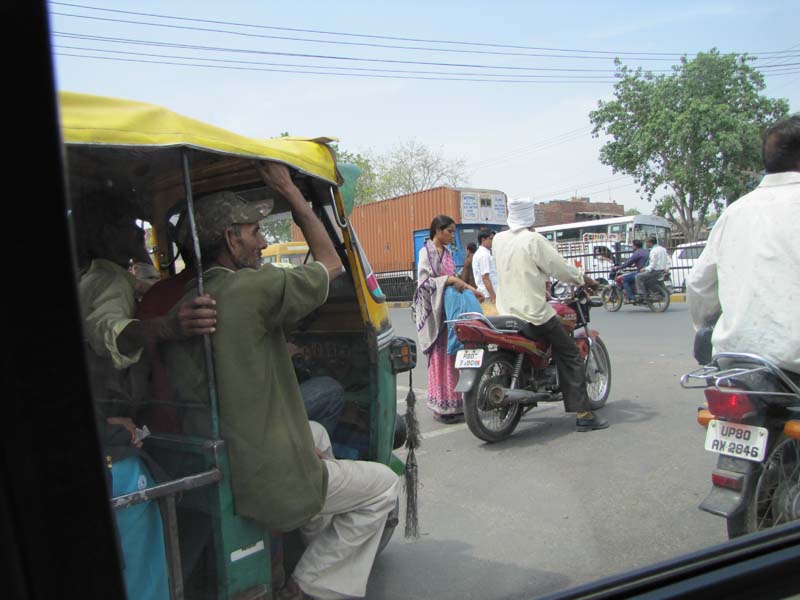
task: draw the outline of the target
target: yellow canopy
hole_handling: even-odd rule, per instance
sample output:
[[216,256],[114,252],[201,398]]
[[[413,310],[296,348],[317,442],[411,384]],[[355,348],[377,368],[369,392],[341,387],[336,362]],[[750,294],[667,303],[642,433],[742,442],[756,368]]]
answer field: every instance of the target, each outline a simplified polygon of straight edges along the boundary
[[335,140],[331,138],[310,138],[288,137],[261,140],[245,137],[178,114],[156,105],[120,99],[68,92],[60,92],[61,123],[64,142],[70,146],[86,146],[155,148],[184,147],[248,159],[272,160],[286,164],[304,173],[338,185],[343,181],[337,171],[333,153],[327,143]]

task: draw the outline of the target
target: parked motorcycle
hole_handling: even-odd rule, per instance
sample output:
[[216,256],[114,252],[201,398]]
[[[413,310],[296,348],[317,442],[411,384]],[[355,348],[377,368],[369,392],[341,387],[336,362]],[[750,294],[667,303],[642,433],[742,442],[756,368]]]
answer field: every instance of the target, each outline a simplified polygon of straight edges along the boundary
[[[666,311],[670,304],[671,292],[667,285],[670,278],[669,272],[665,272],[661,280],[649,283],[646,295],[642,297],[638,297],[629,303],[635,306],[647,306],[651,311],[660,313]],[[602,290],[600,298],[605,309],[610,312],[618,312],[625,301],[622,279],[624,275],[634,271],[628,270],[624,272],[611,271],[611,282]]]
[[703,388],[708,406],[698,409],[697,422],[707,429],[705,449],[719,454],[717,466],[712,473],[712,490],[699,507],[703,510],[725,518],[729,538],[776,526],[800,518],[800,384],[800,377],[788,374],[768,359],[756,354],[740,353],[719,353],[711,357],[711,328],[699,331],[695,341],[695,357],[703,367],[684,375],[680,384],[686,388]]
[[[480,313],[465,313],[452,322],[457,337],[465,346],[457,353],[455,364],[460,373],[456,391],[464,393],[465,418],[470,431],[478,438],[487,442],[501,441],[511,435],[523,415],[542,402],[562,402],[557,370],[549,343],[543,339],[532,340],[519,333],[526,322],[514,316],[497,316],[487,317]],[[599,301],[592,301],[585,289],[554,285],[553,290],[566,290],[565,295],[551,302],[565,330],[573,336],[586,365],[587,390],[592,410],[598,409],[605,405],[610,391],[611,371],[609,354],[597,331],[589,329],[589,306],[600,306]]]

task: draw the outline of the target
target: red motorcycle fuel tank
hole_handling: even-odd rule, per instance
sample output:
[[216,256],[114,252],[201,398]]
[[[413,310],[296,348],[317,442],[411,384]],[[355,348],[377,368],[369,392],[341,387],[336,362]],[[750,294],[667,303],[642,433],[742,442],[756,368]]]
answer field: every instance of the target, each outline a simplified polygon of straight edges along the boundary
[[573,308],[561,303],[553,303],[552,306],[555,310],[561,324],[568,331],[573,331],[577,326],[577,313]]

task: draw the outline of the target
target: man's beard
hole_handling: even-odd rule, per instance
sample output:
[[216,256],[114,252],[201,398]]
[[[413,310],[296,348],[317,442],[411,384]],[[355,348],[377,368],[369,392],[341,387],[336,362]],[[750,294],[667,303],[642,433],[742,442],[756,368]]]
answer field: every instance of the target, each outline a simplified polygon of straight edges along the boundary
[[234,263],[238,270],[239,269],[247,268],[254,269],[260,269],[260,261],[258,257],[250,256],[234,256]]

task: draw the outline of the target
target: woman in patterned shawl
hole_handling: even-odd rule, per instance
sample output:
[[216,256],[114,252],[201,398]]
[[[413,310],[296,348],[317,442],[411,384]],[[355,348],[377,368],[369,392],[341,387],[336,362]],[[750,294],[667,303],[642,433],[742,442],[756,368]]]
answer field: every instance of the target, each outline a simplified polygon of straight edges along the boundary
[[420,348],[428,357],[428,390],[427,405],[433,411],[435,420],[448,423],[458,420],[463,411],[462,395],[454,391],[457,381],[457,373],[454,367],[455,357],[447,354],[447,333],[444,303],[445,291],[448,286],[453,286],[460,292],[470,289],[480,300],[480,294],[477,289],[455,276],[455,264],[448,246],[454,239],[455,221],[447,215],[438,215],[430,225],[430,238],[421,249],[418,259],[418,285],[414,299],[414,311]]

